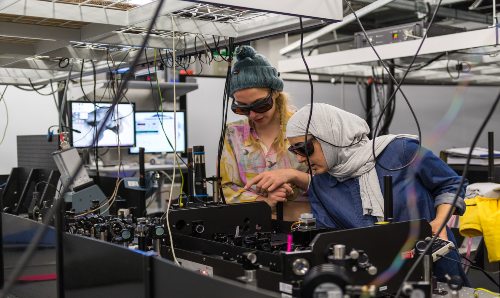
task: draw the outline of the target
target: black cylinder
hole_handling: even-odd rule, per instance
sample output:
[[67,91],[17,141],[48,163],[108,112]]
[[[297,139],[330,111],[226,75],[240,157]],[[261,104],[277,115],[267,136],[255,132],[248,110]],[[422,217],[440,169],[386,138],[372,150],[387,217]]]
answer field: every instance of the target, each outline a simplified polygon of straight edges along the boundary
[[147,241],[146,237],[138,237],[138,249],[142,251],[147,251]]
[[283,202],[278,202],[276,206],[276,219],[280,221],[283,221],[284,217],[284,207]]
[[187,155],[188,159],[187,160],[188,164],[187,177],[188,198],[185,203],[185,205],[189,204],[189,200],[194,197],[194,190],[193,185],[194,181],[193,172],[193,149],[188,147],[187,151]]
[[[142,146],[139,149],[139,185],[141,188],[145,188],[145,155],[144,157],[145,150]],[[137,209],[137,213],[140,218],[146,214],[146,205],[145,201],[146,199],[145,195],[145,191],[140,191],[139,193],[139,197]]]
[[369,131],[368,136],[371,140],[372,136],[373,126],[373,122],[372,103],[372,83],[370,82],[369,81],[365,89],[366,98],[365,103],[366,107],[365,114],[365,119],[369,127]]
[[139,150],[139,183],[140,187],[144,188],[145,186],[145,149],[142,147],[140,147]]
[[195,184],[194,182],[195,197],[204,201],[206,201],[207,197],[206,177],[205,158],[204,146],[193,146],[194,173],[194,178]]
[[388,175],[387,175],[385,176],[384,177],[384,221],[391,222],[393,219],[393,197],[392,180],[392,176]]
[[491,182],[495,182],[495,177],[494,162],[495,158],[494,153],[494,133],[490,131],[489,133],[488,131],[488,181]]

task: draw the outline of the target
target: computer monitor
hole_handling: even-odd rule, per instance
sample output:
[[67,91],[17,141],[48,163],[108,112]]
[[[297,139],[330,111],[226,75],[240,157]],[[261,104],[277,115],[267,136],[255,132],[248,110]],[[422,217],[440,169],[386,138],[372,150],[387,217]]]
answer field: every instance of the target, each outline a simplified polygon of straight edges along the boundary
[[[139,147],[145,148],[145,153],[158,153],[173,152],[174,138],[174,112],[170,111],[146,112],[135,112],[136,124],[136,146],[129,149],[129,152],[133,154],[139,153]],[[176,144],[177,152],[186,152],[187,139],[186,136],[186,126],[185,111],[176,111],[176,131],[177,137]],[[169,144],[168,139],[172,145]]]
[[[71,138],[73,147],[79,148],[94,147],[93,141],[97,130],[109,109],[112,103],[97,103],[73,101],[70,105],[71,121],[71,128],[81,132],[72,131]],[[118,103],[112,114],[108,119],[97,140],[95,145],[99,147],[114,147],[118,146],[127,147],[135,146],[135,107],[133,103]]]

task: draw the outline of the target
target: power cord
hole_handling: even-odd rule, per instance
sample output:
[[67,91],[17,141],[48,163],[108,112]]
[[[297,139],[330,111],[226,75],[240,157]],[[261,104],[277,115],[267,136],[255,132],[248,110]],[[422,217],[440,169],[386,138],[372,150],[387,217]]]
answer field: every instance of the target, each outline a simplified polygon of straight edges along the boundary
[[52,188],[58,192],[60,197],[62,197],[62,192],[61,194],[60,190],[57,188],[58,187],[52,184],[47,181],[40,181],[36,183],[34,188],[37,193],[38,191],[38,185],[40,184],[44,184]]
[[[314,87],[309,67],[305,58],[303,46],[304,32],[302,17],[299,18],[301,31],[300,46],[300,51],[302,59],[306,68],[309,80],[310,88],[310,108],[308,120],[304,137],[306,141],[309,133],[309,129],[312,116],[314,100]],[[329,217],[336,226],[338,228],[345,229],[346,227],[336,219],[336,217],[331,214],[329,210],[325,205],[322,199],[317,194],[314,183],[312,182],[312,178],[313,174],[310,160],[309,155],[307,151],[307,146],[305,146],[306,154],[306,159],[308,168],[308,172],[311,180],[310,187],[314,195],[319,201],[323,208],[327,213]],[[331,145],[328,141],[327,143]]]
[[[230,98],[229,94],[230,90],[230,85],[232,73],[231,69],[232,67],[232,61],[235,47],[234,42],[234,38],[229,38],[228,49],[228,63],[226,73],[226,78],[223,96],[222,114],[221,133],[219,139],[217,161],[217,180],[221,182],[221,162],[222,154],[224,149],[226,132],[227,126],[227,119],[229,107],[229,102]],[[224,195],[222,183],[218,183],[219,189],[219,193],[221,197],[223,203],[226,204],[226,200]]]
[[[423,37],[421,42],[408,68],[400,82],[399,83],[389,70],[385,62],[383,61],[378,52],[373,45],[364,27],[356,13],[352,7],[349,0],[345,0],[346,3],[351,11],[355,17],[358,24],[362,30],[364,35],[370,46],[393,82],[396,84],[396,88],[388,100],[384,108],[381,112],[377,121],[376,127],[373,132],[373,136],[377,135],[378,128],[385,112],[392,100],[395,100],[395,96],[398,91],[400,91],[408,106],[417,126],[419,141],[418,145],[419,147],[415,154],[408,164],[402,166],[394,169],[390,169],[385,167],[377,161],[377,157],[375,151],[375,143],[376,142],[372,141],[372,153],[374,157],[375,163],[379,165],[382,168],[388,171],[398,171],[408,167],[415,161],[417,157],[420,150],[421,146],[422,135],[420,125],[417,118],[412,106],[409,101],[404,92],[400,88],[406,77],[410,69],[415,61],[422,46],[427,36],[428,29]],[[429,23],[428,30],[432,23],[442,0],[440,0]]]
[[[163,125],[163,99],[161,94],[161,90],[160,90],[158,78],[156,78],[156,82],[158,87],[158,90],[159,98],[158,98],[154,96],[155,92],[155,90],[152,84],[152,80],[149,81],[153,100],[156,101],[156,105],[159,108],[155,108],[156,114],[158,117],[164,135],[168,143],[172,149],[175,149],[166,132]],[[147,53],[148,52],[144,51],[146,62],[148,66],[148,73],[151,78],[151,73],[149,69],[149,62],[148,58]],[[182,159],[180,155],[174,150],[176,158],[180,159],[182,163],[187,166],[186,162]],[[176,119],[174,119],[174,129],[176,125]],[[160,114],[160,110],[161,112],[161,117]],[[175,88],[175,83],[174,86]]]
[[480,271],[494,284],[498,287],[500,288],[500,285],[488,272],[481,268],[480,267],[468,264],[465,263],[446,256],[444,255],[438,255],[440,254],[436,255],[447,260],[453,261],[462,265],[469,266],[473,269]]

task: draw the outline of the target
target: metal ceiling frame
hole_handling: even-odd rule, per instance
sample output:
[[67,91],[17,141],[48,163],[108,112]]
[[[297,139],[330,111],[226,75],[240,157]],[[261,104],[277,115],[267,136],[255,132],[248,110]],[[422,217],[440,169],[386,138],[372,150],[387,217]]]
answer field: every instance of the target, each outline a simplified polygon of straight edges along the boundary
[[[361,65],[368,63],[377,62],[378,58],[371,47],[321,54],[306,57],[307,66],[316,74],[321,73],[328,75],[338,75],[350,73],[355,73],[365,77],[372,76],[370,65]],[[499,32],[497,27],[471,31],[426,38],[418,56],[431,54],[495,46],[499,44]],[[411,40],[411,41],[374,46],[382,60],[394,59],[414,56],[422,39]],[[500,62],[500,58],[486,56],[480,56],[470,63],[474,65],[481,66],[480,73],[474,74],[474,81],[500,82],[500,77],[492,75],[500,72],[494,72],[498,67],[496,63]],[[447,69],[447,60],[436,62],[419,71],[409,72],[408,79],[422,78],[428,80],[450,79]],[[304,72],[305,66],[302,57],[278,61],[278,68],[280,72],[285,73]],[[470,60],[472,54],[460,54],[465,57],[462,61]]]
[[[356,20],[356,16],[352,13],[347,16],[340,22],[328,25],[304,37],[303,44],[308,44],[308,43],[317,39],[322,36],[334,31]],[[356,11],[356,15],[360,18],[396,0],[377,0]],[[284,55],[300,47],[300,40],[284,47],[280,50],[280,54]]]
[[[88,6],[87,3],[66,3],[54,1],[28,0],[9,0],[0,6],[0,17],[8,21],[0,22],[0,40],[3,36],[5,41],[0,46],[0,68],[7,69],[9,74],[29,75],[34,81],[41,82],[62,77],[57,71],[68,71],[59,68],[58,63],[46,59],[36,63],[32,62],[43,57],[49,57],[56,60],[60,58],[91,59],[98,61],[107,61],[108,55],[101,47],[117,48],[115,47],[132,48],[140,46],[149,23],[157,6],[157,1],[127,10],[110,9],[109,5],[101,7]],[[234,16],[213,21],[208,14],[202,18],[187,17],[181,12],[197,7],[210,7],[205,4],[195,4],[191,2],[176,0],[166,0],[154,27],[155,33],[151,35],[147,47],[161,49],[172,48],[172,39],[168,32],[175,31],[178,38],[177,43],[189,49],[193,48],[195,36],[208,36],[207,41],[211,45],[212,36],[231,37],[246,41],[284,32],[289,29],[298,27],[298,19],[294,17],[264,13],[256,13],[252,17],[250,12],[226,9],[224,13],[235,12]],[[317,20],[305,19],[306,26],[313,26],[323,23]],[[320,0],[333,7],[331,0]],[[75,24],[71,28],[63,26],[70,23]],[[6,77],[2,77],[0,83],[6,83]],[[19,77],[19,81],[25,82],[24,77]],[[24,72],[13,70],[22,68]],[[113,57],[120,54],[110,53]],[[54,71],[41,73],[38,71]],[[245,20],[240,23],[238,18]],[[224,45],[225,40],[219,44]],[[45,75],[45,80],[40,80]]]
[[311,1],[295,0],[287,0],[286,6],[282,1],[256,0],[247,1],[249,0],[183,0],[187,1],[226,6],[274,13],[283,15],[300,16],[308,18],[315,18],[327,21],[341,21],[343,17],[343,7],[341,1],[321,0],[314,0],[314,5],[311,5]]

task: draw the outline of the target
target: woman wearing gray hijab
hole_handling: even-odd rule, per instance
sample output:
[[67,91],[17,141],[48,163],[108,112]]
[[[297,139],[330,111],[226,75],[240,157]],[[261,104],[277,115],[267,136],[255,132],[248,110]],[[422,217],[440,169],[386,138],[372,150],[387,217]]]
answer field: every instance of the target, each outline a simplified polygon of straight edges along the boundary
[[[310,112],[310,106],[303,107],[291,117],[287,125],[286,134],[291,145],[289,150],[295,153],[299,161],[305,163],[308,154],[313,176],[291,169],[286,169],[262,173],[247,183],[246,188],[255,184],[259,189],[271,191],[284,183],[292,183],[307,191],[313,213],[320,227],[331,227],[345,229],[369,226],[383,219],[383,177],[390,174],[393,178],[394,205],[393,209],[395,222],[413,219],[407,206],[408,192],[411,186],[415,188],[419,218],[426,218],[430,223],[434,234],[445,220],[459,186],[461,177],[430,151],[422,148],[419,154],[420,162],[415,166],[403,167],[411,162],[419,148],[418,141],[414,136],[404,135],[388,135],[375,138],[375,151],[377,162],[375,162],[372,152],[372,141],[368,138],[369,128],[366,122],[358,116],[327,104],[314,103],[308,135],[305,140],[305,134]],[[463,199],[466,184],[459,191],[459,198],[455,205],[456,213],[463,214],[466,208]],[[443,229],[440,238],[454,240],[450,231]],[[457,269],[450,272],[458,274],[463,273],[455,263],[446,264],[446,266]],[[445,276],[440,268],[447,268],[439,266],[436,270],[436,276]],[[388,171],[388,169],[403,168],[398,171]],[[445,273],[450,273],[448,268]]]

